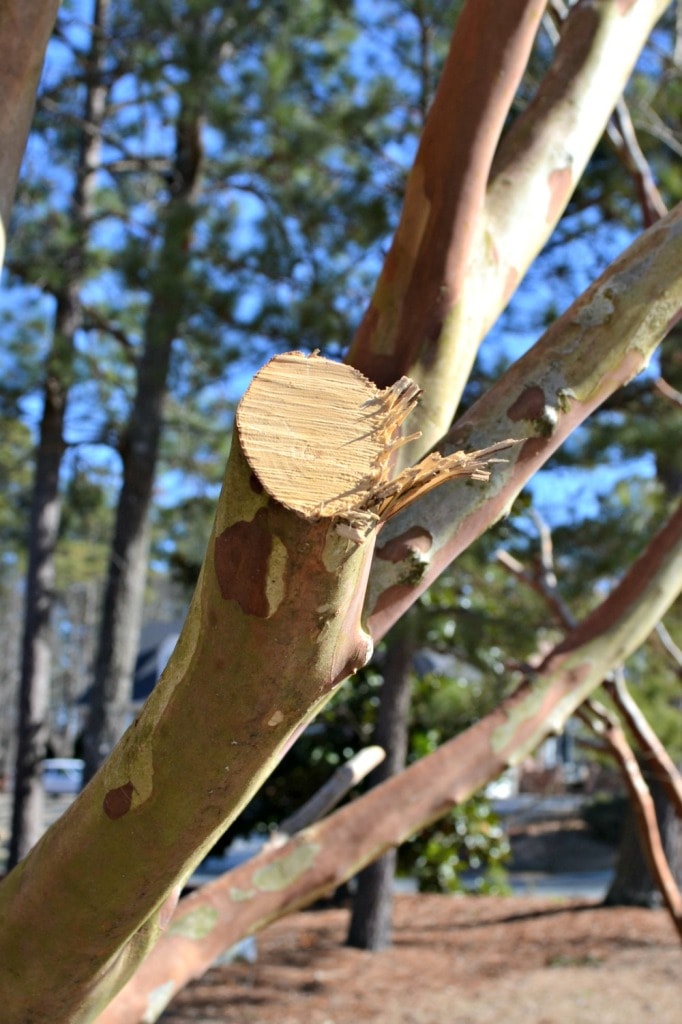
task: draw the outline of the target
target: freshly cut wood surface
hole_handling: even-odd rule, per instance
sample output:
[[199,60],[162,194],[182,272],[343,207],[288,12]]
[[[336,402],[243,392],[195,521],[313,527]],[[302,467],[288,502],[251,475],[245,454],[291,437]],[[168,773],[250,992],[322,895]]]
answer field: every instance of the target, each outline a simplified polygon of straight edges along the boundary
[[393,443],[399,440],[401,424],[416,403],[420,389],[405,377],[383,391],[349,365],[332,362],[319,356],[294,352],[274,357],[258,372],[238,408],[237,422],[242,448],[251,468],[267,491],[282,504],[306,517],[330,517],[364,507],[374,488],[387,477]]
[[417,435],[401,436],[401,426],[415,406],[422,391],[407,376],[381,390],[350,365],[333,362],[318,356],[293,352],[274,357],[256,375],[237,411],[237,425],[241,446],[249,464],[266,491],[286,507],[309,519],[341,517],[365,530],[390,517],[439,483],[462,476],[487,481],[492,455],[516,443],[507,439],[483,450],[469,453],[458,452],[443,458],[436,452],[391,479],[394,451]]

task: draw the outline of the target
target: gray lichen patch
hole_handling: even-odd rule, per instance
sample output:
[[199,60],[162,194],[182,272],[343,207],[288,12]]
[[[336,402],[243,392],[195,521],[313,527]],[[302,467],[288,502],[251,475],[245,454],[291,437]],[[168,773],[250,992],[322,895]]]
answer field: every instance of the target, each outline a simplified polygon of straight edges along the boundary
[[275,892],[286,888],[309,869],[321,848],[317,843],[300,843],[288,854],[271,863],[256,870],[252,877],[252,883],[257,890],[265,892]]
[[196,941],[203,939],[213,931],[219,920],[219,914],[215,908],[208,906],[202,906],[177,917],[171,924],[167,934],[181,936]]

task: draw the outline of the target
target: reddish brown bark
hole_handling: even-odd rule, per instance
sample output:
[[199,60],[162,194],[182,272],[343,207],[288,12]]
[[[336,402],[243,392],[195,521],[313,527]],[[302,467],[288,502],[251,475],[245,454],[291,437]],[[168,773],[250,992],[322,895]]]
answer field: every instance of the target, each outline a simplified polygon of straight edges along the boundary
[[45,51],[59,9],[59,0],[3,0],[0,10],[0,42],[2,46],[2,57],[0,61],[0,93],[2,100],[0,107],[0,267],[4,257],[6,235],[20,167],[33,114],[37,87],[42,69]]
[[403,213],[374,296],[351,347],[348,360],[382,387],[421,364],[428,368],[435,359],[443,321],[464,287],[468,259],[483,203],[489,170],[504,122],[525,67],[543,7],[534,0],[511,0],[501,6],[496,0],[468,0],[459,17],[448,56],[426,124],[408,184]]

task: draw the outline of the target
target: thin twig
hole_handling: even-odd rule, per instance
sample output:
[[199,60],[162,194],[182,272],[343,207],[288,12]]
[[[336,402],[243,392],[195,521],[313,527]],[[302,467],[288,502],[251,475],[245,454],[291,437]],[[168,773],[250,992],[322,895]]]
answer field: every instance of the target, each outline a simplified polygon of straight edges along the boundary
[[632,178],[637,192],[642,212],[644,226],[649,227],[667,213],[667,207],[656,185],[652,170],[640,146],[628,107],[625,101],[621,96],[607,126],[607,134],[623,167]]
[[550,609],[556,621],[567,630],[574,628],[577,621],[559,593],[557,577],[554,567],[553,544],[550,528],[537,510],[532,509],[531,516],[538,530],[540,545],[540,564],[532,572],[526,569],[523,564],[507,552],[500,550],[496,553],[496,558],[503,566],[520,580],[533,589],[542,597]]
[[653,382],[655,388],[667,399],[678,407],[682,407],[682,393],[675,389],[666,381],[662,377],[658,377]]
[[322,787],[316,791],[308,801],[282,822],[267,843],[268,848],[282,845],[293,835],[322,818],[337,805],[346,794],[384,760],[385,752],[382,747],[374,745],[362,749],[337,769]]
[[670,756],[633,698],[627,686],[622,668],[616,670],[604,683],[605,689],[614,702],[620,714],[634,735],[637,743],[647,760],[657,768],[656,777],[675,809],[677,815],[682,821],[682,778]]

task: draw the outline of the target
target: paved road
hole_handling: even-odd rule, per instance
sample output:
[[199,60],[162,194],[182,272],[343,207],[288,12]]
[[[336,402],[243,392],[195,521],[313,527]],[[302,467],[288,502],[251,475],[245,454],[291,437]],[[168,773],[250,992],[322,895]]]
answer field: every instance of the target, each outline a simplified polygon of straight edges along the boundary
[[555,873],[527,872],[510,871],[507,881],[515,895],[538,896],[547,897],[592,899],[596,901],[603,900],[609,888],[613,875],[613,870],[596,870]]

